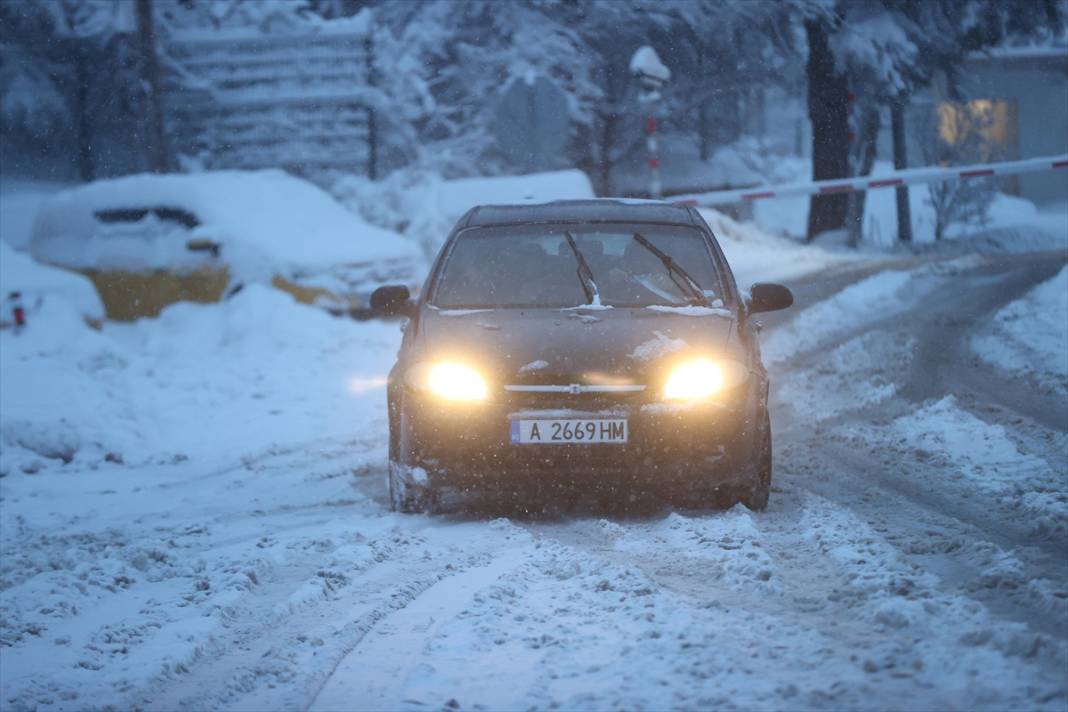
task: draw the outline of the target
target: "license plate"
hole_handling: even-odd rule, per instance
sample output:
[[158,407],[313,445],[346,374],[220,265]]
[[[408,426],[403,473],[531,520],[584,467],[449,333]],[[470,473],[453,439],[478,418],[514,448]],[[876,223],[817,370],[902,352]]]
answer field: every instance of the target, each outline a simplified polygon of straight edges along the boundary
[[625,444],[628,440],[628,419],[516,419],[511,421],[511,443],[516,444]]

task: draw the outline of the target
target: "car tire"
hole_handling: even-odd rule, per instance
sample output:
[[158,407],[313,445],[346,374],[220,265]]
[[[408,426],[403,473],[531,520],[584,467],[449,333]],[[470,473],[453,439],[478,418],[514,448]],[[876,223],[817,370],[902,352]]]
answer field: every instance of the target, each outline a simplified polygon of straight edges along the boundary
[[770,417],[765,410],[763,426],[755,458],[753,479],[751,484],[740,492],[738,499],[749,509],[753,511],[763,511],[767,506],[770,494],[773,465],[772,460],[772,436],[770,422]]
[[422,485],[412,482],[410,476],[406,476],[407,467],[391,459],[389,466],[388,481],[391,509],[398,512],[407,513],[435,513],[437,503],[437,493],[431,485]]
[[404,513],[434,513],[438,499],[436,491],[429,482],[424,485],[414,482],[411,476],[411,466],[403,460],[411,460],[406,456],[409,452],[402,428],[401,412],[396,401],[391,398],[387,402],[390,413],[389,426],[389,462],[387,479],[391,510]]

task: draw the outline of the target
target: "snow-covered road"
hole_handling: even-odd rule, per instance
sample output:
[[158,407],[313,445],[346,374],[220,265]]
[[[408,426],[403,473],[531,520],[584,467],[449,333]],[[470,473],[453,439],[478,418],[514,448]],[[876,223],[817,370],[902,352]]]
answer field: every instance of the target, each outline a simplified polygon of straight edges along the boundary
[[[155,326],[107,328],[76,366],[124,397],[117,372],[146,378],[153,420],[114,442],[97,443],[84,429],[70,464],[42,455],[44,436],[29,422],[5,429],[7,463],[1,480],[0,689],[4,709],[581,709],[729,707],[768,709],[1057,709],[1068,704],[1068,352],[1033,361],[1041,371],[1026,371],[975,346],[1005,327],[1009,306],[1044,297],[1034,288],[1058,278],[1067,258],[1058,254],[899,260],[892,267],[852,264],[798,283],[799,308],[768,321],[763,348],[773,376],[776,482],[768,511],[681,512],[645,500],[606,510],[594,501],[470,501],[471,508],[433,517],[392,515],[384,490],[385,418],[381,381],[398,343],[397,325],[321,322],[321,330],[288,323],[289,306],[254,307],[255,294],[237,299],[219,315],[196,340],[176,315]],[[307,372],[256,371],[253,358],[273,342],[232,330],[246,319],[268,320],[275,340],[294,342]],[[200,422],[184,423],[165,407],[177,392],[206,413]],[[222,346],[250,356],[216,372],[209,353]],[[10,379],[39,351],[12,354],[9,340],[3,376]],[[209,402],[180,366],[200,362]],[[168,457],[150,457],[147,441],[167,432]],[[150,375],[129,354],[152,352]],[[118,448],[124,462],[100,460]]]

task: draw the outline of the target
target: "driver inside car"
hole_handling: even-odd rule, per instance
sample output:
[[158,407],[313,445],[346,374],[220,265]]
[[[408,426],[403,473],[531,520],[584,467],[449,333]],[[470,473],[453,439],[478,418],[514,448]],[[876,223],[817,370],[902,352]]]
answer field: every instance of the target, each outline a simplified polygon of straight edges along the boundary
[[660,260],[640,244],[635,241],[628,244],[616,266],[609,270],[605,292],[624,301],[638,301],[648,298],[650,293],[660,299],[674,304],[685,299]]

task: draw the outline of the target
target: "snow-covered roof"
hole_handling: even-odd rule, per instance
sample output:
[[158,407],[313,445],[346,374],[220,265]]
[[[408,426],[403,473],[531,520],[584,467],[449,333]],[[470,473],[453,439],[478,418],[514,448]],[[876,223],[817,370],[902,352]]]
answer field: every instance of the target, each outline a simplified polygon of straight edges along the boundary
[[[206,240],[221,244],[221,257],[231,271],[252,278],[281,272],[315,271],[346,264],[360,264],[392,259],[421,260],[422,256],[415,244],[395,233],[368,224],[315,185],[278,170],[259,171],[225,171],[166,175],[144,174],[99,181],[61,192],[42,202],[30,242],[31,253],[41,261],[78,268],[109,269],[137,269],[194,267],[208,259],[204,254],[189,251],[188,240]],[[126,216],[115,219],[116,211],[128,211]]]

